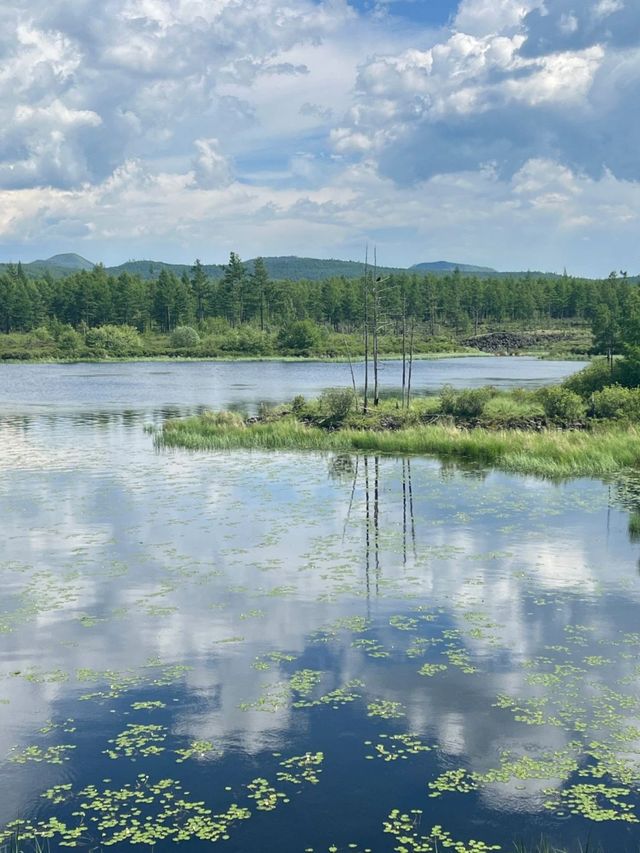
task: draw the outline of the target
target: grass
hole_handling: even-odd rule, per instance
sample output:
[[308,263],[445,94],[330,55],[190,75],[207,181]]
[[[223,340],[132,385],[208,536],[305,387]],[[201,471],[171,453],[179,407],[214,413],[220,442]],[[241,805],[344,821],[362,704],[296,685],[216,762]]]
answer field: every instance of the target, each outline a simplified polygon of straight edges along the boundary
[[567,431],[551,428],[540,431],[477,428],[469,429],[444,424],[424,425],[395,430],[345,429],[327,430],[305,424],[290,415],[274,421],[245,424],[237,415],[229,423],[207,414],[182,420],[168,421],[157,438],[158,444],[165,447],[178,447],[194,450],[227,450],[238,449],[273,450],[354,451],[399,454],[426,455],[495,467],[505,471],[536,475],[556,479],[586,476],[603,476],[640,465],[640,433],[635,426],[605,425],[582,431]]

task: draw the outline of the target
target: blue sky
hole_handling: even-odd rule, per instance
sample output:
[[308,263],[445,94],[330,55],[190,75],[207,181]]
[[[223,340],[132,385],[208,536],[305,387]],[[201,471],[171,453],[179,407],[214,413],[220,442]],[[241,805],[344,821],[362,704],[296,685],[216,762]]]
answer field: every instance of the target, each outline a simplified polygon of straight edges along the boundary
[[0,260],[32,259],[70,250],[112,264],[131,258],[224,262],[232,250],[243,256],[287,254],[358,259],[375,238],[382,263],[404,265],[441,258],[508,269],[568,270],[575,274],[606,275],[612,268],[640,272],[640,160],[634,140],[640,139],[640,0],[183,0],[29,0],[5,0],[0,11]]

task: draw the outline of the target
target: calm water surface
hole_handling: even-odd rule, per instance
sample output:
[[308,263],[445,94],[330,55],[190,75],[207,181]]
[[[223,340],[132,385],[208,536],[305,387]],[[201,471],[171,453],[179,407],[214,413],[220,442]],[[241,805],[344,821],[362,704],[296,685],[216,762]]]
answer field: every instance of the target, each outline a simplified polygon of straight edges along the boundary
[[[207,406],[211,408],[255,406],[259,402],[285,402],[298,393],[314,398],[326,387],[351,386],[351,376],[348,364],[317,362],[298,363],[294,362],[135,362],[131,363],[98,364],[2,365],[0,372],[0,411],[23,414],[32,411],[101,411],[134,413],[153,409]],[[497,357],[487,356],[414,361],[412,386],[416,394],[432,393],[448,383],[456,387],[477,387],[488,384],[504,387],[522,386],[535,387],[560,381],[583,367],[583,363],[574,361],[544,361],[527,357]],[[383,390],[397,389],[401,382],[401,361],[385,361],[380,364],[380,385]],[[353,365],[358,384],[364,381],[364,365],[360,363]]]
[[[338,384],[343,365],[146,365],[6,366],[0,370],[0,514],[3,536],[0,558],[0,825],[22,817],[42,832],[49,819],[51,851],[72,840],[82,849],[130,849],[130,841],[156,841],[155,850],[203,850],[214,838],[229,851],[355,851],[434,850],[434,825],[468,846],[472,838],[511,851],[514,838],[537,840],[542,833],[574,850],[589,838],[614,852],[637,851],[640,834],[639,546],[629,526],[635,499],[617,485],[584,480],[560,484],[444,465],[435,460],[283,453],[201,454],[157,451],[141,426],[168,411],[281,399]],[[571,367],[522,359],[477,359],[420,363],[421,384],[511,382],[519,365],[531,383],[549,381]]]

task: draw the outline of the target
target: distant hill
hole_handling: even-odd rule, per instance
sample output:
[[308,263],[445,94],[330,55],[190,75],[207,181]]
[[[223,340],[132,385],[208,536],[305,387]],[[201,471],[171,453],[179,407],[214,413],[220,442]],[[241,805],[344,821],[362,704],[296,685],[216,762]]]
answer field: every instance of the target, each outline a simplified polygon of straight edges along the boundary
[[[263,258],[269,274],[272,279],[307,280],[321,280],[332,277],[358,278],[363,275],[365,263],[335,259],[320,259],[292,256],[281,256]],[[404,269],[387,267],[378,267],[378,272],[383,275],[395,272],[404,272]],[[254,259],[245,263],[252,270]]]
[[[179,277],[186,271],[189,275],[192,268],[192,264],[173,264],[161,261],[145,260],[131,260],[117,266],[105,268],[109,274],[117,276],[124,272],[139,276],[144,280],[148,280],[157,277],[162,270],[171,271]],[[209,265],[203,264],[203,268],[208,278],[217,279],[223,275],[223,265]]]
[[410,269],[426,272],[454,272],[457,268],[460,272],[467,273],[475,273],[494,274],[498,271],[491,268],[461,263],[455,263],[447,261],[439,261],[435,262],[425,262],[413,265]]
[[[270,277],[275,280],[307,280],[320,281],[333,277],[352,279],[361,277],[364,271],[364,263],[337,259],[324,259],[290,256],[275,256],[263,258]],[[458,269],[461,273],[476,275],[481,277],[558,278],[559,274],[534,271],[520,271],[500,272],[488,267],[444,261],[418,263],[408,269],[395,267],[378,267],[380,275],[404,272],[420,274],[447,275]],[[95,264],[76,253],[56,254],[48,259],[22,264],[24,270],[31,278],[38,278],[46,273],[56,279],[77,271],[94,269]],[[142,260],[131,260],[116,266],[106,267],[107,273],[114,276],[127,272],[139,276],[145,280],[156,278],[163,269],[174,272],[177,276],[191,272],[192,264],[176,264],[146,259]],[[224,264],[202,264],[206,275],[213,280],[219,280],[224,273]],[[244,262],[245,267],[252,271],[255,258]],[[0,266],[0,273],[10,265],[3,262]]]
[[89,270],[94,268],[95,264],[81,256],[75,253],[67,253],[65,254],[57,254],[43,261],[36,261],[29,265],[32,266],[35,264],[48,265],[71,270]]
[[[302,258],[295,256],[279,256],[263,258],[270,278],[277,280],[322,280],[332,277],[358,278],[364,273],[364,263],[331,259]],[[178,277],[185,271],[190,272],[193,265],[176,264],[147,260],[129,261],[118,266],[106,268],[108,273],[115,275],[125,272],[139,275],[144,279],[155,278],[162,269],[172,270]],[[224,275],[224,265],[203,265],[204,272],[215,281]],[[392,272],[405,271],[397,268],[380,267],[379,272],[384,275]],[[244,266],[249,270],[253,270],[255,258],[244,262]]]
[[[96,265],[81,256],[74,253],[67,254],[57,254],[45,260],[38,260],[26,263],[22,263],[23,270],[30,278],[37,278],[47,274],[51,275],[54,278],[59,278],[81,270],[91,270]],[[3,262],[0,266],[0,273],[12,265]]]

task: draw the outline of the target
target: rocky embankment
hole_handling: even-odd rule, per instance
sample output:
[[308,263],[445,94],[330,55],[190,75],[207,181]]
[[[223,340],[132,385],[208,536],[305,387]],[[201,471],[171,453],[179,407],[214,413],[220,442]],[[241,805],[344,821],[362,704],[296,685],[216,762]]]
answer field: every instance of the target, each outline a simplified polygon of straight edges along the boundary
[[572,334],[565,332],[527,332],[519,333],[502,331],[475,336],[468,338],[462,342],[465,346],[475,348],[485,352],[496,354],[503,353],[511,353],[525,350],[540,349],[565,341],[572,339]]

